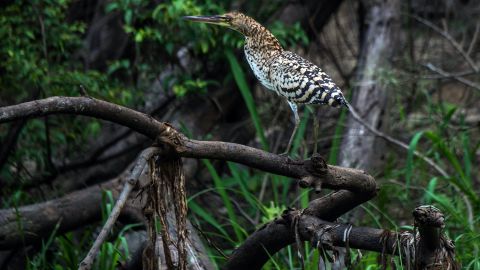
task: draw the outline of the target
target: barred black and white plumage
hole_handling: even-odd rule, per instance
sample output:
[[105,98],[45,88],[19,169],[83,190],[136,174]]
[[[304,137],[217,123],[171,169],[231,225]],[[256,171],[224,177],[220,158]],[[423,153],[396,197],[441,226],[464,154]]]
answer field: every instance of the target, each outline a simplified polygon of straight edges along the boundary
[[334,83],[330,77],[317,66],[305,59],[292,52],[287,51],[283,51],[280,55],[273,60],[270,66],[269,75],[273,86],[273,90],[286,97],[289,102],[293,102],[299,104],[327,104],[334,107],[345,105],[345,100],[341,91],[338,86]]
[[322,71],[319,67],[309,61],[294,53],[283,49],[278,41],[270,31],[250,17],[238,12],[231,12],[223,15],[207,16],[188,16],[183,18],[193,21],[210,23],[228,27],[237,31],[245,36],[245,44],[244,49],[246,58],[256,78],[267,88],[286,98],[295,116],[295,126],[287,147],[287,154],[290,148],[300,120],[298,114],[297,104],[325,104],[333,107],[337,107],[343,105],[349,108],[348,104],[339,88],[326,73]]

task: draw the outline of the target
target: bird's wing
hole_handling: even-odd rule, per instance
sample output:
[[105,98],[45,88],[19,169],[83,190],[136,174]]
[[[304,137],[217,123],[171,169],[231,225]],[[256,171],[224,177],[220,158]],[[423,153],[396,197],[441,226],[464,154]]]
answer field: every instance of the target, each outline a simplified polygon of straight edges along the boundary
[[331,78],[317,66],[305,59],[292,52],[285,51],[278,57],[273,62],[270,67],[270,78],[276,90],[290,101],[297,103],[316,104],[327,104],[331,105],[335,104],[335,97],[339,95],[343,97],[341,92],[337,85],[333,82]]

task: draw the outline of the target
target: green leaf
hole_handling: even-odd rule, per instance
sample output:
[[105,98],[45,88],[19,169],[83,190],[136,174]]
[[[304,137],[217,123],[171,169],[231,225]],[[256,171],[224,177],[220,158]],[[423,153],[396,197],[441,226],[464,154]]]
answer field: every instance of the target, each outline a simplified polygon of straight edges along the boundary
[[435,189],[437,185],[438,181],[439,180],[435,177],[428,182],[427,189],[424,195],[424,200],[426,204],[431,204],[432,200],[432,198],[431,194],[435,195]]
[[214,217],[197,204],[193,201],[189,201],[188,205],[190,210],[197,215],[214,227],[228,239],[229,235],[217,221]]
[[228,217],[236,235],[238,241],[242,241],[244,237],[243,238],[242,230],[238,222],[237,216],[234,210],[233,204],[228,195],[224,184],[213,165],[209,160],[202,160],[206,167],[212,177],[216,190],[219,194],[226,208]]
[[133,11],[132,9],[127,9],[126,11],[125,9],[124,19],[126,24],[128,25],[132,25]]
[[[413,172],[414,162],[413,164],[414,152],[416,151],[419,141],[424,134],[424,133],[425,132],[421,131],[414,135],[409,145],[407,156],[405,177],[406,189],[408,190],[411,180]],[[404,193],[408,196],[408,192]]]
[[108,13],[113,11],[119,8],[119,6],[117,2],[110,2],[112,3],[108,3],[105,9],[105,12]]

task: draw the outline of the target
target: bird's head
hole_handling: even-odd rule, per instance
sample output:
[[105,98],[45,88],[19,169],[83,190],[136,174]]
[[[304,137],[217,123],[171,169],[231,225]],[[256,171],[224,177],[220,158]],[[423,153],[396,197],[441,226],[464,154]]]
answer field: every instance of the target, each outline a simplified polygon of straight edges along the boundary
[[229,12],[222,15],[200,16],[184,16],[183,19],[195,22],[200,22],[218,25],[230,28],[239,32],[246,36],[250,36],[253,32],[252,31],[260,25],[253,19],[240,12]]

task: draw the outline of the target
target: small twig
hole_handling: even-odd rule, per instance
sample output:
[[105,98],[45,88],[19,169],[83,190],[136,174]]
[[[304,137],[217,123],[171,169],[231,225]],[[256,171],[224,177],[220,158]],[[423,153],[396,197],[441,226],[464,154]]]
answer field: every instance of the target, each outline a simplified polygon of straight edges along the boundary
[[244,218],[254,226],[255,226],[259,223],[254,220],[244,211],[242,206],[232,197],[230,199],[234,205],[235,207]]
[[474,71],[478,72],[479,70],[478,68],[470,56],[463,49],[460,44],[458,44],[452,36],[447,32],[443,30],[431,22],[425,19],[413,14],[409,14],[407,15],[412,17],[419,22],[430,28],[445,38],[459,53],[467,62],[472,68]]
[[[266,189],[268,182],[269,174],[265,174],[262,179],[262,183],[258,197],[258,201],[261,202],[263,201],[266,190]],[[260,208],[257,208],[255,219],[254,219],[256,224],[258,224],[260,219]]]
[[49,116],[45,116],[44,118],[45,134],[45,138],[46,158],[48,169],[49,170],[51,174],[55,175],[57,171],[56,167],[53,161],[52,154],[52,147],[50,137],[50,129]]
[[144,150],[139,156],[135,165],[126,181],[123,189],[110,215],[104,225],[101,231],[97,237],[95,241],[84,260],[80,263],[79,270],[87,270],[91,269],[94,260],[101,246],[106,239],[113,226],[121,212],[128,198],[130,193],[134,188],[148,161],[151,157],[159,152],[159,148],[151,147]]
[[[350,109],[350,112],[355,120],[364,126],[370,131],[379,137],[404,149],[408,151],[409,149],[408,145],[392,137],[378,130],[365,121],[357,112],[352,106],[353,105],[349,104],[348,105]],[[449,177],[448,173],[432,160],[416,150],[415,149],[414,155],[422,159],[432,167],[444,177],[447,178]]]
[[479,32],[480,32],[480,22],[477,21],[475,28],[475,31],[470,44],[468,48],[466,53],[469,55],[470,55],[472,51],[475,46],[474,46],[477,40]]
[[480,85],[477,84],[469,80],[462,77],[456,76],[453,74],[447,72],[437,67],[430,63],[425,64],[427,65],[423,65],[432,71],[437,73],[443,77],[446,78],[452,78],[463,84],[464,84],[476,90],[480,91]]
[[84,97],[88,97],[89,96],[87,91],[85,87],[83,85],[79,85],[80,89],[79,88],[80,95]]
[[424,79],[428,80],[443,79],[458,77],[462,77],[466,76],[473,75],[477,74],[479,72],[468,70],[470,71],[463,71],[455,73],[447,73],[444,75],[437,75],[439,74],[434,75],[416,76],[413,77],[416,79]]
[[200,227],[192,222],[192,226],[196,229],[196,231],[200,233],[200,234],[207,242],[209,246],[214,248],[224,259],[228,259],[229,258],[223,251],[223,250],[216,245],[203,231]]
[[300,213],[296,213],[298,214],[293,217],[293,224],[294,234],[297,252],[297,255],[300,261],[301,265],[301,269],[304,270],[305,268],[305,262],[302,250],[303,250],[303,247],[302,242],[300,238],[299,227],[299,221],[302,214]]

